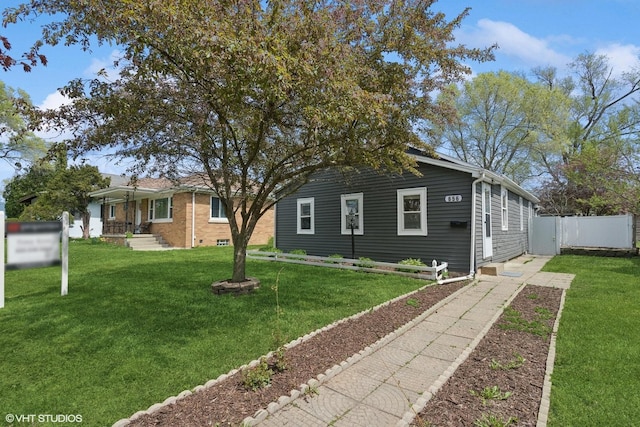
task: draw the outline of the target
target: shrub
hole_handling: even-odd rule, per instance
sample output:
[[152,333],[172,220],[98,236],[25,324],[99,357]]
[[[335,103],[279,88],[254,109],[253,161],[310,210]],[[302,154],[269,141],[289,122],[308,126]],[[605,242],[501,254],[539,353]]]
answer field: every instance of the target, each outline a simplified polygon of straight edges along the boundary
[[249,390],[255,391],[270,385],[273,372],[269,367],[266,358],[262,357],[259,364],[256,366],[251,368],[247,368],[242,371],[243,385]]
[[359,260],[358,264],[360,267],[367,268],[374,268],[375,266],[374,262],[371,258],[365,257],[359,257],[358,260]]
[[[414,266],[427,266],[419,259],[407,258],[397,263],[401,265]],[[422,270],[407,268],[399,268],[396,270],[403,272],[416,273],[421,271]]]
[[336,260],[338,259],[342,259],[344,257],[340,254],[332,254],[327,257],[331,259],[325,261],[325,263],[336,264],[340,262]]

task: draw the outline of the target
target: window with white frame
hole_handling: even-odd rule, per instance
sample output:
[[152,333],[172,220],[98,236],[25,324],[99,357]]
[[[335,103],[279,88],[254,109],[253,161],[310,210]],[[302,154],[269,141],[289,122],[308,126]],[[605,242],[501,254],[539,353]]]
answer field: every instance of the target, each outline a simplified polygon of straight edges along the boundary
[[524,229],[524,211],[523,200],[522,196],[519,196],[519,204],[520,224],[520,231],[523,231]]
[[398,235],[414,235],[427,236],[427,190],[425,186],[419,188],[401,189],[397,190],[397,231]]
[[115,219],[116,217],[116,206],[115,204],[111,204],[108,206],[109,210],[109,219]]
[[302,198],[297,200],[297,234],[314,234],[314,198]]
[[211,196],[210,207],[210,221],[228,222],[226,214],[224,205],[220,199],[215,196]]
[[508,191],[505,187],[501,187],[501,226],[503,231],[508,231]]
[[173,216],[173,197],[166,197],[164,198],[152,199],[149,203],[149,220],[157,222],[168,221],[172,220]]
[[363,193],[356,193],[352,194],[345,194],[341,195],[341,234],[351,234],[351,225],[353,225],[353,233],[359,235],[364,234],[363,223]]

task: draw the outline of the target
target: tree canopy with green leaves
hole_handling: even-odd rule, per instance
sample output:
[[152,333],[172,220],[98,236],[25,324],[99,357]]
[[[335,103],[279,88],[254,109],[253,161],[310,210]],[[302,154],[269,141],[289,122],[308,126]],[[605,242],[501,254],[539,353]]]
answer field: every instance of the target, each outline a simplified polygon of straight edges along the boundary
[[19,169],[26,166],[46,154],[47,148],[43,139],[36,136],[29,129],[24,117],[18,110],[14,104],[14,98],[20,98],[26,105],[31,106],[31,102],[28,95],[22,90],[15,91],[14,89],[7,87],[4,83],[0,81],[0,158],[6,161],[16,168]]
[[504,174],[520,184],[540,174],[539,162],[534,161],[540,154],[550,151],[560,152],[565,139],[564,130],[567,126],[569,98],[559,90],[549,90],[544,85],[530,82],[525,78],[516,74],[502,71],[494,73],[483,73],[466,82],[461,89],[454,88],[452,92],[441,95],[453,97],[452,102],[456,105],[457,119],[454,123],[447,125],[437,133],[435,145],[442,144],[460,159],[492,171]]
[[198,176],[218,194],[228,214],[234,249],[233,281],[245,281],[245,250],[258,219],[275,203],[276,189],[281,198],[296,191],[315,171],[328,167],[363,166],[394,169],[413,169],[412,159],[405,153],[408,146],[430,150],[417,135],[434,123],[441,124],[449,119],[453,109],[433,99],[432,95],[470,72],[464,61],[492,59],[492,49],[470,49],[454,43],[453,32],[467,14],[467,10],[450,20],[429,10],[434,1],[411,0],[407,1],[359,0],[350,3],[327,0],[245,0],[107,1],[36,0],[5,12],[5,22],[13,22],[31,14],[60,14],[64,19],[44,26],[43,39],[46,43],[67,42],[88,46],[93,37],[122,46],[122,57],[118,62],[120,77],[115,80],[72,81],[63,91],[74,102],[47,116],[52,122],[75,131],[69,146],[76,153],[109,148],[118,156],[137,158],[140,170],[170,176]]

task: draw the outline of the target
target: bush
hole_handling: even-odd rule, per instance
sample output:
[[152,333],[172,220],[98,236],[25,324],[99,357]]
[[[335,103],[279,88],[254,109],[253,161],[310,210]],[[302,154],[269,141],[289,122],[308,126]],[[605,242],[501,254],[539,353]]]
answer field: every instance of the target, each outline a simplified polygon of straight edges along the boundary
[[289,252],[289,254],[295,255],[299,255],[301,256],[292,257],[290,258],[298,259],[302,259],[306,258],[303,256],[307,255],[307,254],[306,250],[302,249],[294,249]]
[[[407,258],[397,263],[401,265],[414,266],[427,266],[419,259]],[[422,270],[407,268],[399,268],[396,270],[403,272],[413,273],[417,273],[421,271]]]
[[358,266],[365,268],[374,268],[375,266],[374,262],[371,258],[365,257],[360,257],[359,256],[358,261],[359,259]]
[[336,264],[340,262],[336,260],[344,258],[341,254],[332,254],[327,257],[331,259],[325,261],[325,263],[334,264]]

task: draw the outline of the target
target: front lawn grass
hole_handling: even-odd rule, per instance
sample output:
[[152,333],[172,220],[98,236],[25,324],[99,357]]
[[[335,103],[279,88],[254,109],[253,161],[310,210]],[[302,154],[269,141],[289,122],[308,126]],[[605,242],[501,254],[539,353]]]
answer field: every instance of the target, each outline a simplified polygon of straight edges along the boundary
[[276,300],[273,288],[280,271],[279,292],[281,334],[289,341],[323,326],[423,286],[426,282],[413,279],[327,269],[318,267],[247,260],[247,274],[261,279],[261,288],[252,294],[236,297],[228,295],[216,296],[210,292],[210,283],[231,276],[232,248],[201,248],[161,252],[137,252],[104,243],[74,240],[70,242],[69,295],[60,297],[60,267],[6,272],[6,306],[0,311],[0,415],[13,414],[81,414],[83,426],[105,426],[176,394],[215,378],[274,349],[274,333],[276,329]]
[[545,267],[544,271],[574,273],[576,277],[568,291],[557,338],[557,350],[552,380],[551,405],[549,426],[634,426],[640,424],[640,258],[604,258],[566,255],[554,257]]

